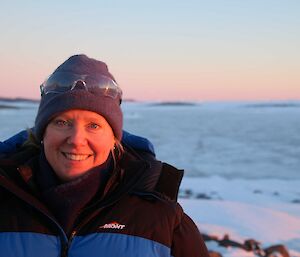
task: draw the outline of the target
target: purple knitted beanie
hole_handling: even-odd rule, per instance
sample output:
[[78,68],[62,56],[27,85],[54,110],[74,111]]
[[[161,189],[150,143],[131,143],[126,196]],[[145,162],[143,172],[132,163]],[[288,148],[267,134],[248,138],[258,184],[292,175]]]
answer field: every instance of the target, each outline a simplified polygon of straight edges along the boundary
[[[75,89],[60,93],[50,93],[42,95],[37,115],[35,121],[35,134],[38,140],[41,141],[46,127],[52,118],[62,112],[73,109],[79,109],[91,111],[99,114],[105,118],[110,125],[117,139],[121,140],[122,136],[123,117],[120,105],[121,99],[121,95],[115,98],[112,98],[104,95],[100,91],[94,90],[88,90],[90,91],[75,88]],[[94,77],[103,76],[107,77],[115,81],[114,77],[109,73],[107,65],[103,62],[90,58],[85,55],[74,55],[68,59],[55,70],[51,76],[62,72],[67,74],[86,75]]]

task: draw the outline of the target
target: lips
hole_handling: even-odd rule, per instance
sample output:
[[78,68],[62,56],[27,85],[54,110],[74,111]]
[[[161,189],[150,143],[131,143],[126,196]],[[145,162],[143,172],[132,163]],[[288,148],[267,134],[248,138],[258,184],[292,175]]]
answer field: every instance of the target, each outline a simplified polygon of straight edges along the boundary
[[69,153],[63,152],[63,154],[68,160],[77,161],[83,161],[87,159],[92,155],[90,154],[79,154]]

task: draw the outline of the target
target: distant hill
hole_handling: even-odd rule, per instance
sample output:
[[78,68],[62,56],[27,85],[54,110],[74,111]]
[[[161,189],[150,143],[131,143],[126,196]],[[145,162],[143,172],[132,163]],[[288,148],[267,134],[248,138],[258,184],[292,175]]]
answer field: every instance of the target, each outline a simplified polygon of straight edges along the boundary
[[23,98],[18,97],[16,98],[0,97],[0,101],[5,102],[24,102],[39,103],[39,100],[35,99]]
[[300,102],[295,102],[297,101],[291,102],[287,102],[281,101],[283,102],[266,102],[250,104],[245,105],[245,107],[254,108],[283,108],[296,107],[300,107]]
[[16,106],[2,105],[0,104],[0,109],[19,109],[21,108]]
[[175,101],[174,101],[167,101],[163,102],[159,102],[149,104],[152,106],[193,106],[197,105],[196,103],[192,102]]

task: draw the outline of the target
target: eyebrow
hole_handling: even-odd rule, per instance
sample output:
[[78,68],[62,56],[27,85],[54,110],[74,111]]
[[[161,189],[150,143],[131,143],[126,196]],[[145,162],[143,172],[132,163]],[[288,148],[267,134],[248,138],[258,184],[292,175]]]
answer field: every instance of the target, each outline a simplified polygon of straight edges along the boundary
[[[84,117],[80,117],[80,121],[81,120],[88,122],[91,122],[104,123],[104,121],[105,119],[101,117],[88,117],[82,116]],[[78,118],[69,117],[71,116],[64,114],[60,114],[62,115],[59,115],[53,118],[53,120],[56,119],[62,118],[68,120],[74,120]]]

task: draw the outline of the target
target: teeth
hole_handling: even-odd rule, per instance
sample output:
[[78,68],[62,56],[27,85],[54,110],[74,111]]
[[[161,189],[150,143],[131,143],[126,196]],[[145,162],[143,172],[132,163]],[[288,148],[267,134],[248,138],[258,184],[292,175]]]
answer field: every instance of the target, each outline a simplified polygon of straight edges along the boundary
[[66,158],[71,160],[78,161],[86,160],[89,156],[89,155],[76,154],[66,153],[65,154]]

